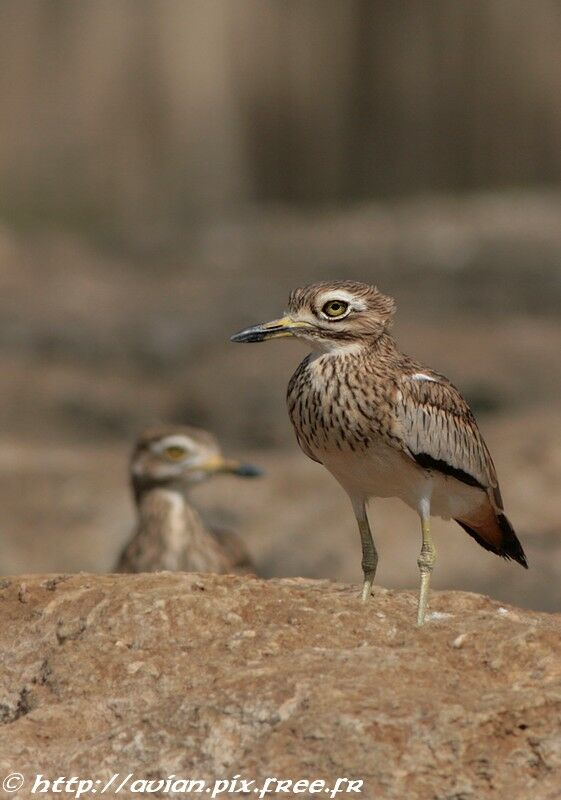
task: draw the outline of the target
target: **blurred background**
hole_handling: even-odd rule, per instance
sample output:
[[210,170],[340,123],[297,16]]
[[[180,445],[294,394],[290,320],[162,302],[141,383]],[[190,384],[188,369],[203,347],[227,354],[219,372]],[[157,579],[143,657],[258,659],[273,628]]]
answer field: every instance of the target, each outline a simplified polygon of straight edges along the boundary
[[[348,500],[330,476],[298,451],[285,410],[285,386],[304,351],[296,342],[242,347],[228,343],[231,332],[281,313],[290,289],[317,279],[350,278],[374,283],[399,301],[395,333],[403,349],[449,375],[471,401],[496,460],[508,512],[523,541],[532,567],[527,573],[483,551],[453,523],[438,522],[436,586],[481,591],[522,606],[561,611],[561,450],[559,353],[561,348],[561,6],[553,0],[425,0],[119,0],[9,0],[0,4],[0,566],[2,573],[109,570],[134,520],[126,479],[129,446],[146,423],[181,421],[213,429],[230,454],[252,459],[268,470],[260,483],[222,478],[199,489],[194,498],[208,518],[240,528],[264,575],[301,575],[359,581],[360,546]],[[419,538],[417,517],[394,501],[379,501],[370,512],[381,557],[379,581],[386,586],[416,587]]]

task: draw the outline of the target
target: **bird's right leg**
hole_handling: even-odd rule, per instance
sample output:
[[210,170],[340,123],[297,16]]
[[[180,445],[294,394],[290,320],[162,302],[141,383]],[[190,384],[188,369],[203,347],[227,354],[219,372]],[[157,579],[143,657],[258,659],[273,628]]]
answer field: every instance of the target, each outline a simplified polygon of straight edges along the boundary
[[366,602],[371,594],[378,562],[378,554],[372,536],[367,515],[365,502],[362,497],[361,499],[353,499],[353,506],[358,525],[361,538],[362,554],[362,566],[364,578],[362,593],[362,601]]
[[421,581],[418,606],[417,623],[419,627],[424,624],[430,586],[430,580],[436,558],[436,553],[430,532],[430,500],[425,498],[421,502],[419,509],[421,519],[422,535],[422,546],[418,561]]

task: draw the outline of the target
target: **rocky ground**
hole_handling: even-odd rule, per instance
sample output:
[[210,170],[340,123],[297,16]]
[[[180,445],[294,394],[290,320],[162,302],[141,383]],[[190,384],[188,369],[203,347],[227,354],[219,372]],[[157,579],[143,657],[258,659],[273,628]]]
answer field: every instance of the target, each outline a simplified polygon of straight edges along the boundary
[[0,775],[19,771],[27,784],[11,797],[28,798],[32,777],[39,772],[48,780],[69,774],[105,783],[115,773],[158,781],[170,775],[212,781],[240,775],[260,786],[266,778],[323,780],[331,788],[340,777],[362,781],[364,799],[463,800],[498,798],[549,800],[558,797],[561,766],[561,616],[523,611],[474,594],[445,592],[432,595],[428,622],[422,630],[414,628],[415,594],[377,589],[368,606],[359,604],[354,586],[300,579],[271,580],[162,573],[148,576],[31,576],[3,580],[0,590]]
[[[141,778],[174,774],[213,779],[237,774],[260,781],[266,776],[364,779],[364,797],[445,800],[558,798],[561,763],[559,732],[559,618],[543,612],[561,611],[561,382],[558,366],[561,347],[561,195],[513,195],[436,198],[333,210],[247,210],[230,219],[200,220],[191,230],[166,238],[149,229],[112,241],[98,232],[0,227],[0,571],[5,575],[94,572],[65,579],[9,577],[0,583],[0,764],[4,773],[80,774],[101,779],[133,769]],[[334,277],[368,280],[398,299],[396,335],[402,348],[450,376],[472,403],[497,464],[507,510],[524,544],[531,568],[527,572],[483,551],[453,523],[434,522],[438,559],[433,581],[436,589],[478,592],[494,598],[448,591],[433,595],[429,624],[420,632],[413,627],[415,597],[417,583],[418,523],[413,514],[392,500],[373,504],[371,515],[380,556],[379,587],[368,609],[357,604],[361,550],[348,500],[328,474],[297,451],[283,398],[288,378],[304,351],[285,342],[253,347],[229,345],[228,335],[245,325],[278,315],[294,285]],[[217,433],[227,452],[265,467],[261,481],[220,478],[196,489],[192,499],[209,521],[240,529],[265,581],[180,575],[107,577],[134,521],[127,483],[127,459],[133,439],[144,425],[158,420],[199,424]],[[347,586],[298,577],[348,581]]]

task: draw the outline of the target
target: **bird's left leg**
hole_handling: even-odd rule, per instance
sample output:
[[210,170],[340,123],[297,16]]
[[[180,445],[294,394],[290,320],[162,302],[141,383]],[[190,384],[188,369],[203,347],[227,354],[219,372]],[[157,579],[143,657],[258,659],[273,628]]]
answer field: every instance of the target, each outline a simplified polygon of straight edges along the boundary
[[422,547],[418,560],[418,564],[420,572],[420,589],[418,605],[417,625],[421,626],[424,624],[430,586],[430,580],[436,558],[436,552],[430,532],[430,499],[424,498],[419,505],[419,512],[421,520],[422,536]]
[[362,601],[366,602],[371,595],[373,582],[375,577],[378,561],[378,554],[372,536],[367,515],[365,502],[363,498],[357,499],[353,498],[352,502],[360,533],[362,550],[362,566],[364,579],[362,593]]

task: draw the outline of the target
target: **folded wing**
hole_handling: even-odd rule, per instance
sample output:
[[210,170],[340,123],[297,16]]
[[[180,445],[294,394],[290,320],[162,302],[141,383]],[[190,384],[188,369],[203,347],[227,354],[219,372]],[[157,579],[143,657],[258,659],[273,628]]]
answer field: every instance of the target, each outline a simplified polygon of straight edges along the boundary
[[526,560],[521,546],[503,510],[503,503],[493,462],[470,408],[457,389],[444,377],[430,370],[408,374],[400,384],[397,396],[397,418],[404,451],[424,469],[434,470],[485,491],[490,505],[484,518],[455,520],[483,547],[504,557],[514,559],[526,567]]

